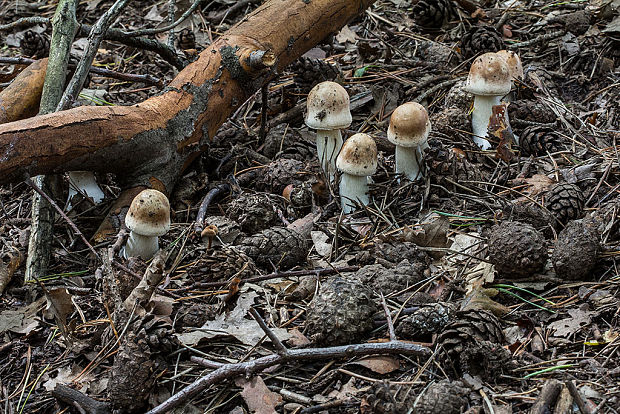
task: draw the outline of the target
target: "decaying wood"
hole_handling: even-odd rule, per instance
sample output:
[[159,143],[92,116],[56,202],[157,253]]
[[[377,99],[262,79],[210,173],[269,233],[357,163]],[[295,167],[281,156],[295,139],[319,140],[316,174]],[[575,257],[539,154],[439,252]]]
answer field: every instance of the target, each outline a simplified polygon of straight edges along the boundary
[[40,99],[45,79],[48,60],[47,58],[33,62],[17,76],[15,78],[10,85],[0,92],[0,124],[16,121],[36,115],[39,111]]
[[205,149],[210,139],[227,117],[269,79],[329,34],[337,30],[375,1],[373,0],[270,0],[254,11],[199,55],[198,59],[186,67],[160,95],[133,106],[95,107],[82,107],[11,123],[0,125],[0,183],[16,182],[23,179],[25,175],[48,174],[79,169],[116,173],[122,183],[129,186],[159,184],[169,191],[179,174]]

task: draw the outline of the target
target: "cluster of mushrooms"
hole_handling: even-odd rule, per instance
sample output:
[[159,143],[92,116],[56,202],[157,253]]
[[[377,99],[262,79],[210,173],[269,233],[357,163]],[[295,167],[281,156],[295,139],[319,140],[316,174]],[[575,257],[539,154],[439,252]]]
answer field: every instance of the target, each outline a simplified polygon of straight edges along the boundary
[[[327,81],[317,84],[310,92],[307,99],[307,113],[305,122],[308,127],[316,130],[317,155],[326,177],[333,186],[338,181],[342,211],[347,214],[355,210],[359,205],[369,205],[368,184],[377,168],[377,147],[372,137],[364,133],[356,133],[343,142],[341,130],[350,126],[352,120],[349,97],[345,89],[338,83]],[[491,145],[486,138],[493,106],[500,105],[503,98],[509,99],[513,79],[523,77],[523,71],[520,59],[514,52],[500,51],[481,55],[472,64],[464,89],[474,95],[472,118],[473,141],[482,149],[489,149]],[[387,139],[395,145],[395,172],[404,179],[415,181],[423,176],[423,157],[431,127],[428,113],[422,105],[414,102],[407,102],[396,108],[392,113],[387,133]],[[143,191],[134,198],[124,222],[130,233],[128,240],[121,253],[125,258],[139,256],[146,260],[152,258],[159,248],[158,237],[164,235],[170,227],[170,208],[167,197],[157,190],[149,189]]]
[[[349,108],[349,98],[345,89],[337,83],[327,81],[316,85],[308,94],[306,125],[316,130],[317,153],[323,170],[333,185],[337,176],[336,171],[340,172],[339,188],[343,213],[351,213],[357,206],[369,204],[368,184],[377,167],[377,151],[375,142],[369,135],[362,133],[354,134],[344,142],[340,130],[349,126],[352,120]],[[496,53],[487,53],[480,56],[473,62],[464,89],[474,96],[474,106],[472,114],[473,141],[483,150],[489,149],[491,145],[486,138],[491,117],[493,113],[493,106],[501,104],[501,99],[505,97],[509,99],[513,79],[523,77],[523,69],[520,59],[516,53],[503,50]],[[428,146],[427,141],[431,128],[427,110],[421,105],[414,102],[407,102],[396,108],[392,113],[387,133],[388,140],[395,145],[395,172],[411,182],[423,176],[422,164],[424,151]]]

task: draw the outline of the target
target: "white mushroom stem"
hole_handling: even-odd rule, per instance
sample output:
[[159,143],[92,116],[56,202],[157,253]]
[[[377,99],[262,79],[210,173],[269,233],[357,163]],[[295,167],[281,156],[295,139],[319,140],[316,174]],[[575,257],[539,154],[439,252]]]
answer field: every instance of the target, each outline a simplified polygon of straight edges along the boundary
[[501,100],[501,96],[490,96],[474,95],[474,109],[472,115],[472,128],[474,136],[473,140],[481,149],[486,150],[492,146],[486,138],[489,124],[489,120],[492,115],[492,109],[494,105],[499,105]]
[[68,173],[70,182],[69,193],[69,205],[72,209],[72,198],[79,192],[86,195],[88,197],[92,198],[94,204],[99,204],[104,199],[105,195],[97,183],[93,172],[89,171],[73,171]]
[[396,173],[404,175],[410,180],[413,181],[421,177],[418,155],[419,151],[419,147],[405,147],[397,145],[395,151]]
[[140,257],[144,260],[150,260],[159,249],[158,236],[146,236],[138,234],[133,231],[131,231],[124,248],[123,255],[125,258],[134,257]]
[[343,143],[342,135],[340,129],[334,130],[317,130],[317,154],[323,170],[331,182],[334,182],[336,171],[336,159],[342,147]]
[[366,205],[369,204],[368,185],[368,176],[358,176],[346,173],[343,173],[340,178],[339,193],[340,193],[342,209],[345,214],[347,214],[355,210],[357,205],[356,202]]

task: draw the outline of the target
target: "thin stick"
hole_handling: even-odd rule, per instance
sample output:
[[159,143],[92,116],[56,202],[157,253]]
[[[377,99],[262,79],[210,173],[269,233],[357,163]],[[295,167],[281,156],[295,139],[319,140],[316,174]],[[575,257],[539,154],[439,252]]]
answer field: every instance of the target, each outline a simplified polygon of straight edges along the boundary
[[[427,347],[398,341],[391,341],[382,343],[370,343],[318,348],[295,349],[289,350],[286,356],[275,354],[270,355],[246,362],[225,364],[205,376],[200,378],[146,414],[156,414],[165,413],[182,404],[211,385],[219,383],[226,379],[233,378],[240,375],[246,375],[263,370],[269,367],[291,361],[307,361],[360,356],[372,354],[398,354],[422,356],[432,353]],[[191,357],[192,361],[199,363],[203,358]],[[212,366],[212,361],[206,361]]]
[[397,340],[392,318],[384,296],[382,292],[381,295],[382,304],[386,317],[390,341],[395,341]]
[[271,329],[267,325],[266,323],[255,308],[250,308],[249,312],[272,342],[277,349],[278,353],[283,356],[288,356],[288,351],[287,349]]
[[35,191],[48,201],[56,210],[61,216],[70,226],[73,230],[83,241],[95,256],[97,259],[101,259],[94,248],[88,241],[82,233],[75,224],[49,196],[33,182],[31,178],[25,178],[25,183],[29,185]]

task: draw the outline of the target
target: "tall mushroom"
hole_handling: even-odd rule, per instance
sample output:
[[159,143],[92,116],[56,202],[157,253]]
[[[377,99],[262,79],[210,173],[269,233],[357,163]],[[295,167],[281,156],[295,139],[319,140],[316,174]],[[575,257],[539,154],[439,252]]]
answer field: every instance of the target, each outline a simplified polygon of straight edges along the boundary
[[464,89],[474,95],[474,108],[472,114],[472,120],[473,140],[480,147],[485,150],[490,148],[490,142],[486,139],[489,122],[489,119],[492,115],[492,109],[494,105],[499,105],[502,97],[509,93],[511,88],[511,79],[508,67],[504,59],[495,53],[486,53],[476,58],[471,67]]
[[349,213],[355,209],[358,202],[366,206],[369,202],[368,187],[368,177],[374,174],[377,168],[377,149],[375,141],[368,135],[361,132],[350,137],[344,144],[337,158],[336,165],[341,174],[339,189],[341,200],[342,209],[344,213]]
[[349,97],[345,89],[336,82],[326,81],[318,84],[311,90],[307,98],[307,112],[305,120],[306,125],[317,130],[317,154],[324,172],[332,183],[335,178],[336,164],[336,158],[343,145],[342,135],[340,129],[348,127],[352,121],[349,105]]
[[105,195],[97,183],[93,172],[89,171],[72,171],[68,173],[69,181],[69,190],[68,203],[69,209],[73,208],[73,197],[79,193],[91,198],[95,205],[100,203],[104,199]]
[[408,102],[401,105],[395,109],[391,116],[387,133],[387,137],[389,141],[396,145],[395,153],[396,167],[396,172],[405,176],[410,180],[415,180],[421,177],[420,164],[422,160],[422,152],[428,146],[427,139],[431,129],[431,126],[427,111],[422,105],[414,102]]
[[162,193],[153,189],[148,189],[142,191],[133,199],[125,219],[125,225],[131,231],[122,255],[126,258],[139,256],[146,261],[152,258],[159,248],[158,237],[163,235],[170,229],[170,208],[168,198]]

